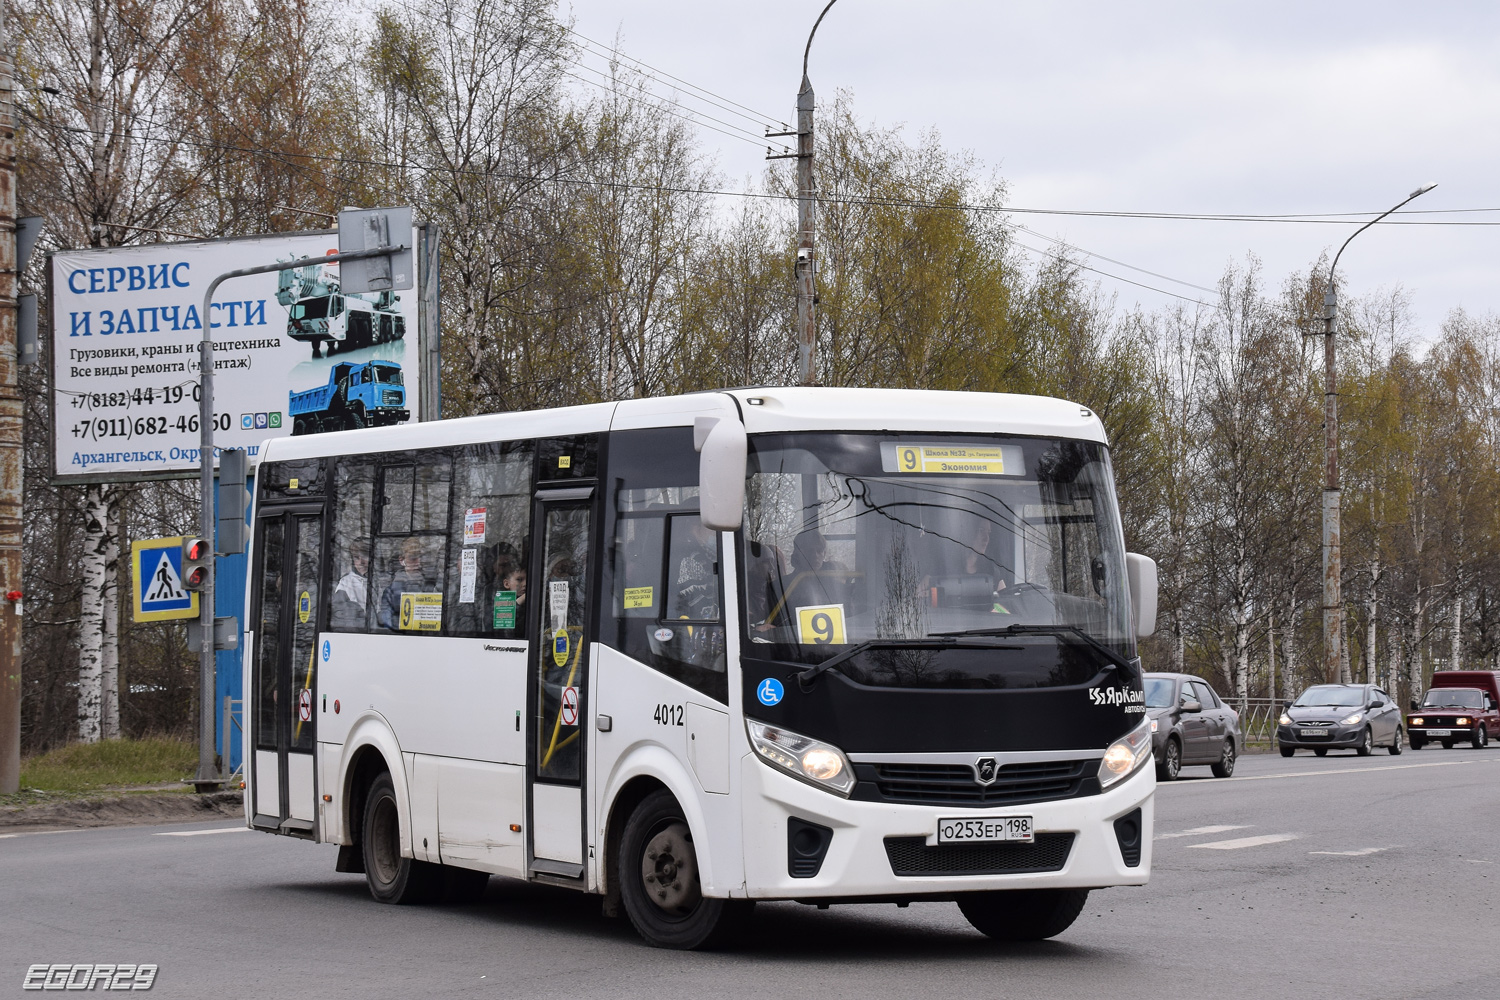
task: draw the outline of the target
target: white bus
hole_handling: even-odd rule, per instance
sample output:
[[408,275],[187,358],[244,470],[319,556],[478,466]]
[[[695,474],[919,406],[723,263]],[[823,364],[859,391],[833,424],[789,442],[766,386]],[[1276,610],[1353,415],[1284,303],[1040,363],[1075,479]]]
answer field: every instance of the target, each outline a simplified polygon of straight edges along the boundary
[[264,446],[257,484],[245,656],[249,730],[247,824],[256,829],[339,845],[337,870],[364,873],[375,899],[392,903],[476,897],[491,873],[600,894],[654,946],[696,948],[729,940],[757,899],[827,903],[955,900],[976,928],[998,939],[1042,939],[1068,928],[1093,889],[1148,881],[1155,777],[1135,639],[1154,627],[1155,564],[1124,551],[1104,427],[1090,410],[1055,399],[987,394],[857,389],[753,388],[277,439]]

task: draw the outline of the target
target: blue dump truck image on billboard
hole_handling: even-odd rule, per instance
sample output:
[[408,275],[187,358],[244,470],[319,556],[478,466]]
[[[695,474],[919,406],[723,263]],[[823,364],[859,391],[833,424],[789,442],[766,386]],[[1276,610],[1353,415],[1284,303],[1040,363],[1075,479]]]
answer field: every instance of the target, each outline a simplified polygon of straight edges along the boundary
[[390,291],[365,295],[342,294],[337,276],[322,265],[314,264],[302,268],[285,270],[279,273],[277,301],[288,309],[288,335],[293,339],[310,343],[313,358],[322,357],[321,348],[326,344],[328,354],[404,339],[407,322],[397,307],[400,297]]
[[402,368],[394,362],[376,360],[363,363],[336,363],[331,366],[327,384],[310,390],[289,393],[288,411],[293,423],[292,435],[299,435],[386,425],[403,422],[409,419]]

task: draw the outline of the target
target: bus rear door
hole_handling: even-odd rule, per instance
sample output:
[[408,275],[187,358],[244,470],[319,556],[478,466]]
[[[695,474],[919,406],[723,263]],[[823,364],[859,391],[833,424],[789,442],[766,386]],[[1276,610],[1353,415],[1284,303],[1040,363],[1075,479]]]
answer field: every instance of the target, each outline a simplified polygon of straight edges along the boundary
[[252,728],[255,750],[252,783],[254,827],[310,838],[314,834],[317,794],[314,760],[317,703],[316,676],[319,631],[324,625],[320,598],[323,573],[324,521],[321,505],[299,505],[266,508],[257,524],[260,590],[257,596]]
[[589,666],[588,626],[592,616],[592,487],[541,490],[536,501],[533,581],[532,635],[537,636],[532,681],[530,776],[531,810],[531,867],[532,873],[581,880],[584,873],[584,748]]

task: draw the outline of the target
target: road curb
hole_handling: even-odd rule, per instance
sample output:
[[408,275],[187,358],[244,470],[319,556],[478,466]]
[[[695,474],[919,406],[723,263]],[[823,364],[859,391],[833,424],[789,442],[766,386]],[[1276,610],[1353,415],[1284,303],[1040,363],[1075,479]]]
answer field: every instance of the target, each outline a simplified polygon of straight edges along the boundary
[[243,816],[243,792],[227,791],[209,794],[155,793],[77,799],[12,808],[0,812],[0,829],[16,831],[42,827],[53,829],[80,829],[111,826],[147,825],[201,821]]

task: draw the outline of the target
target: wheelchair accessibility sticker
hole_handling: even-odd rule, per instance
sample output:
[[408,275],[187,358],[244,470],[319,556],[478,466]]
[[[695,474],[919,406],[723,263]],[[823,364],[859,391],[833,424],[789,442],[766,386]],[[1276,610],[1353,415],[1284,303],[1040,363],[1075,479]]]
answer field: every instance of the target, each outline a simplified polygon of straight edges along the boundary
[[784,695],[784,688],[781,682],[773,678],[766,678],[757,686],[757,696],[759,701],[766,706],[773,706],[779,703]]

